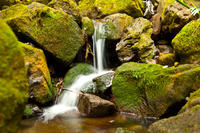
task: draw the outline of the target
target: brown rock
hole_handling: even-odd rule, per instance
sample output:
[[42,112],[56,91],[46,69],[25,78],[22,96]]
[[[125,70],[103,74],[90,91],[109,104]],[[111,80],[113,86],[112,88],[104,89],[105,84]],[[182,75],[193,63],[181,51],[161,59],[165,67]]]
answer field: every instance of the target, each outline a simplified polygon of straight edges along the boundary
[[102,99],[99,97],[94,95],[88,94],[82,94],[80,97],[78,104],[78,109],[80,112],[81,113],[90,117],[101,117],[106,116],[112,114],[117,111],[116,108],[116,106],[112,102]]

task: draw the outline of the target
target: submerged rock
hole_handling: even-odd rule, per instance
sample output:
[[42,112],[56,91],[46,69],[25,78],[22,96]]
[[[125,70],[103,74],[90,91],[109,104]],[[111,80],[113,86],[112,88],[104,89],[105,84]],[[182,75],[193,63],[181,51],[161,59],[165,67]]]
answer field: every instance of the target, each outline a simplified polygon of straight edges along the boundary
[[172,41],[172,44],[175,51],[180,58],[180,62],[183,63],[192,63],[199,64],[200,62],[200,38],[200,19],[196,20],[195,20],[189,23],[185,26],[182,29],[176,36]]
[[84,115],[91,117],[101,117],[105,116],[110,115],[117,111],[115,106],[114,103],[111,102],[100,98],[100,97],[90,94],[82,94],[79,99],[78,106],[78,110]]
[[18,44],[18,41],[16,37],[10,28],[4,23],[0,20],[0,62],[1,60],[0,67],[0,105],[1,103],[0,112],[0,132],[3,133],[16,133],[18,128],[18,125],[21,119],[23,112],[24,108],[24,104],[27,100],[28,87],[27,72],[25,66],[24,57],[22,49]]
[[30,87],[29,92],[29,99],[35,102],[40,104],[44,104],[52,100],[53,100],[53,91],[50,74],[49,71],[46,61],[45,55],[44,55],[43,51],[37,48],[32,47],[31,45],[20,43],[20,46],[23,47],[23,50],[25,54],[25,60],[27,67],[28,71],[29,87]]
[[33,2],[32,4],[28,5],[26,5],[18,4],[4,10],[0,13],[0,18],[1,18],[5,21],[12,27],[14,31],[20,35],[22,35],[34,41],[41,47],[63,62],[67,65],[71,64],[79,50],[84,44],[84,37],[81,30],[76,22],[67,14],[61,11],[59,11],[39,3]]
[[152,58],[156,55],[157,51],[157,49],[154,45],[154,41],[151,39],[152,29],[152,25],[150,21],[146,19],[142,18],[139,18],[135,19],[131,26],[130,25],[127,29],[127,33],[125,33],[121,40],[117,45],[116,47],[116,51],[118,55],[119,60],[122,62],[127,62],[133,60],[143,60],[146,58]]
[[53,0],[47,5],[54,8],[55,8],[55,9],[63,11],[68,14],[76,21],[79,23],[80,23],[81,19],[81,17],[79,13],[78,6],[75,0]]
[[151,133],[199,133],[200,129],[200,105],[197,105],[190,110],[176,116],[171,117],[166,119],[160,120],[154,123],[149,127],[148,132]]
[[105,21],[106,35],[106,39],[114,40],[121,39],[121,38],[123,35],[125,31],[125,29],[133,23],[133,19],[132,17],[125,14],[119,13],[115,13],[117,14],[113,14],[108,16],[103,19],[104,23]]
[[142,11],[144,7],[142,0],[125,0],[127,1],[121,0],[80,0],[78,5],[81,13],[81,15],[90,17],[91,18],[101,18],[104,16],[116,13],[125,13],[134,17],[138,17],[143,15],[143,11]]
[[138,114],[136,115],[159,117],[166,113],[167,113],[168,108],[185,99],[186,96],[191,92],[197,90],[200,86],[199,82],[200,78],[199,76],[200,72],[200,65],[184,65],[176,67],[171,67],[165,68],[160,65],[147,64],[130,62],[131,63],[126,63],[119,67],[116,70],[112,85],[112,91],[116,99],[116,103],[122,111],[132,112]]

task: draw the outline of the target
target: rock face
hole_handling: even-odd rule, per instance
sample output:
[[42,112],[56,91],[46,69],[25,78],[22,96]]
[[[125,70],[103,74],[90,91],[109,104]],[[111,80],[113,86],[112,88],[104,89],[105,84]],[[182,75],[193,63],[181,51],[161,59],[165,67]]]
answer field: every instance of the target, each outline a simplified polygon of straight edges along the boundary
[[91,18],[101,18],[104,16],[116,13],[125,13],[134,17],[138,17],[143,15],[143,11],[142,11],[144,7],[142,0],[127,0],[126,2],[123,0],[80,0],[79,3],[79,9],[81,13],[81,15],[90,17]]
[[116,70],[112,85],[112,91],[114,95],[116,100],[116,104],[119,106],[122,111],[126,111],[135,113],[139,115],[146,116],[152,116],[159,117],[166,113],[168,108],[181,101],[184,100],[187,95],[191,92],[200,88],[199,82],[200,66],[198,65],[186,65],[175,67],[164,68],[160,65],[156,65],[139,63],[129,62],[131,63],[126,63],[119,67]]
[[172,44],[176,53],[177,53],[180,58],[181,61],[179,62],[184,63],[193,63],[197,64],[200,63],[200,45],[199,47],[200,42],[199,37],[200,39],[200,19],[196,20],[195,20],[189,23],[185,26],[184,27],[176,36],[172,41]]
[[62,61],[67,65],[68,65],[72,62],[80,48],[83,46],[84,42],[84,37],[81,31],[81,30],[77,24],[70,16],[63,12],[56,10],[55,10],[44,5],[39,3],[33,2],[32,4],[28,5],[24,5],[18,4],[4,10],[0,13],[0,17],[10,25],[16,33],[26,36],[34,41],[38,43],[39,46],[53,55],[58,59]]
[[119,13],[115,14],[113,14],[108,16],[103,19],[103,20],[105,23],[107,35],[106,34],[106,39],[114,40],[121,39],[126,28],[133,23],[133,19],[132,17],[125,14]]
[[161,120],[154,123],[150,126],[148,132],[151,133],[199,133],[200,129],[200,105],[197,105],[190,110],[176,116]]
[[75,0],[53,0],[47,5],[54,8],[55,8],[55,9],[63,11],[70,15],[75,21],[80,22],[81,20],[80,14],[79,13],[78,6]]
[[91,65],[83,63],[79,63],[81,64],[78,64],[70,69],[65,76],[64,81],[64,87],[69,87],[78,76],[83,75],[87,75],[93,73],[95,71],[93,67]]
[[194,17],[191,13],[190,10],[181,4],[177,2],[174,2],[170,4],[165,8],[166,5],[162,3],[166,3],[166,0],[164,0],[159,4],[163,4],[164,11],[163,16],[161,12],[160,14],[162,15],[162,32],[164,32],[166,34],[170,34],[172,36],[176,35],[181,29],[184,25],[191,21]]
[[121,41],[117,44],[116,49],[116,51],[118,55],[119,60],[122,62],[127,62],[133,60],[141,60],[147,58],[151,58],[155,55],[157,50],[152,39],[151,40],[152,29],[152,25],[150,21],[146,19],[142,18],[139,18],[135,19],[131,26],[130,25],[127,29],[127,33],[122,37]]
[[42,50],[38,49],[26,44],[20,43],[21,47],[23,47],[23,50],[25,54],[25,60],[28,71],[29,87],[30,87],[29,92],[29,98],[35,102],[37,103],[44,104],[52,100],[53,99],[53,95],[52,93],[53,91],[50,74],[46,63],[46,59],[44,54]]
[[101,117],[113,114],[115,111],[116,113],[116,108],[114,104],[112,102],[102,99],[99,97],[94,95],[88,94],[82,94],[80,97],[78,105],[78,110],[83,114],[90,117]]
[[0,110],[0,132],[3,133],[16,133],[17,127],[22,116],[24,108],[24,103],[25,103],[27,99],[28,87],[27,72],[25,67],[24,56],[22,50],[22,48],[18,45],[18,41],[11,29],[4,23],[0,20],[0,62],[1,60],[0,67],[0,101],[1,105]]

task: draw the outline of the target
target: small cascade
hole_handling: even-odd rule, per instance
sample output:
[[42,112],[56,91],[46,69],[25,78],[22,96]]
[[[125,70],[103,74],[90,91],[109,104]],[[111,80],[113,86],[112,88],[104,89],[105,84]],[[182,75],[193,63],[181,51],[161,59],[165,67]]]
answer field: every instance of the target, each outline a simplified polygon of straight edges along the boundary
[[94,64],[94,66],[97,70],[98,71],[94,73],[89,75],[82,75],[78,76],[71,86],[67,88],[70,91],[65,91],[59,99],[58,103],[49,108],[45,109],[43,115],[45,123],[46,122],[49,120],[53,119],[56,115],[58,115],[70,112],[77,111],[78,93],[79,92],[85,90],[83,89],[87,89],[87,86],[91,83],[94,78],[107,73],[111,71],[106,71],[105,72],[104,67],[106,64],[104,54],[105,42],[105,38],[106,40],[104,33],[105,33],[105,29],[103,24],[99,22],[95,22],[95,31],[93,37],[93,51],[95,55],[94,60],[93,58]]

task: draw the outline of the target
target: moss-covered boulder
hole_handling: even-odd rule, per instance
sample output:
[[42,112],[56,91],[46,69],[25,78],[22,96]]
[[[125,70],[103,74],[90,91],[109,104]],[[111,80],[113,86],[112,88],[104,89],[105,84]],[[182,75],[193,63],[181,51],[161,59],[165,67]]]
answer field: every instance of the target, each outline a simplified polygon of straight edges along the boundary
[[86,31],[84,32],[86,32],[88,36],[92,36],[94,34],[94,30],[95,30],[93,21],[89,18],[87,17],[83,17],[82,20],[82,29]]
[[119,106],[122,111],[134,112],[139,115],[148,116],[152,116],[159,117],[166,113],[167,113],[168,108],[181,101],[185,99],[185,97],[189,95],[190,92],[197,90],[200,86],[199,82],[200,78],[200,65],[185,65],[176,67],[172,67],[164,68],[163,66],[155,64],[155,65],[151,64],[147,64],[130,62],[131,63],[126,63],[119,67],[116,70],[112,85],[112,90],[115,96],[117,105]]
[[94,72],[95,71],[93,67],[91,65],[83,63],[80,63],[70,69],[66,74],[64,80],[64,87],[69,87],[78,76],[83,75],[88,75]]
[[6,8],[12,5],[20,3],[23,4],[29,4],[33,2],[37,2],[45,4],[47,4],[51,1],[49,0],[1,0],[0,3],[0,10],[2,8]]
[[103,19],[104,23],[105,23],[106,33],[106,38],[112,40],[114,40],[121,39],[121,38],[123,35],[125,31],[125,29],[133,23],[133,19],[132,17],[125,14],[119,13],[115,13],[117,14],[113,14],[108,16]]
[[158,58],[157,59],[157,64],[165,65],[169,66],[173,66],[175,62],[175,58],[176,60],[175,55],[174,53],[166,53],[164,54],[160,54]]
[[152,24],[149,20],[142,18],[138,18],[134,20],[134,21],[128,28],[127,26],[127,31],[123,36],[119,43],[117,44],[116,49],[117,54],[120,61],[123,62],[127,62],[133,60],[143,60],[146,58],[153,58],[156,53],[157,50],[155,46],[154,47],[154,42],[151,38],[152,30]]
[[162,32],[166,34],[168,34],[168,36],[174,37],[182,28],[182,27],[193,19],[195,18],[192,14],[188,8],[177,2],[168,3],[168,0],[162,0],[164,1],[160,2],[161,10],[159,6],[158,10],[159,9],[164,12],[163,13],[159,11],[158,11],[162,17],[161,21],[162,25]]
[[154,123],[149,127],[148,132],[151,133],[199,133],[200,129],[200,105],[197,105],[190,110],[176,116],[171,117],[167,119],[160,120]]
[[53,99],[53,95],[52,93],[53,91],[50,74],[47,65],[45,56],[42,50],[40,49],[35,48],[30,45],[20,43],[21,48],[22,47],[25,54],[25,60],[28,71],[29,87],[30,87],[29,92],[29,99],[37,103],[44,104],[52,100]]
[[39,46],[50,53],[58,59],[62,61],[67,65],[68,65],[72,62],[80,48],[83,46],[84,42],[84,37],[81,30],[76,22],[67,14],[61,11],[56,10],[39,3],[33,2],[32,4],[28,5],[26,5],[18,4],[4,10],[0,13],[0,18],[1,18],[11,26],[15,32],[19,34],[27,37],[38,43]]
[[197,64],[200,63],[200,29],[200,19],[196,20],[195,20],[189,23],[185,26],[184,27],[176,36],[172,41],[172,44],[176,53],[177,53],[180,58],[181,61],[179,62],[184,63],[193,63]]
[[63,11],[70,15],[73,19],[79,23],[80,23],[81,19],[81,17],[79,13],[78,6],[75,0],[53,0],[47,5],[54,8],[55,8],[55,9]]
[[16,133],[17,127],[22,116],[24,108],[24,104],[26,101],[28,97],[28,87],[27,72],[25,67],[24,56],[22,50],[22,48],[18,45],[18,41],[11,29],[4,23],[0,20],[0,62],[1,60],[0,67],[0,105],[1,103],[0,112],[0,132],[3,133]]
[[142,11],[144,7],[142,0],[125,0],[127,1],[121,0],[80,0],[78,5],[81,15],[90,17],[91,18],[101,18],[104,16],[116,13],[125,13],[134,17],[138,17],[143,15],[143,11]]

